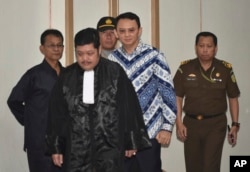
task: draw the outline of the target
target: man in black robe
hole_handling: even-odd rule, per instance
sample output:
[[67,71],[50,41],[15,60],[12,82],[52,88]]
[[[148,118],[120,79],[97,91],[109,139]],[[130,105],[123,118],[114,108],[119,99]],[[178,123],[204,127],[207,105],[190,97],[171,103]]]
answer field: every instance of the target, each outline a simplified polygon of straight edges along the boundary
[[151,146],[144,124],[142,114],[138,100],[132,84],[119,64],[100,57],[100,49],[99,36],[97,30],[92,28],[87,28],[78,32],[75,37],[75,52],[77,62],[67,67],[60,77],[52,92],[50,103],[50,116],[46,138],[48,145],[48,151],[52,156],[53,161],[55,165],[62,167],[64,171],[71,172],[124,172],[124,157],[136,156],[136,151],[147,148]]

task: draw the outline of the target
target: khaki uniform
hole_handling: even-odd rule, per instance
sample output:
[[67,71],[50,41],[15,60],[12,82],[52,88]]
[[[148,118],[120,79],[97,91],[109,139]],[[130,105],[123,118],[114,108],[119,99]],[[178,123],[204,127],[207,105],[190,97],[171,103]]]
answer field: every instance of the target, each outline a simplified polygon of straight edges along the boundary
[[227,119],[225,114],[227,110],[227,96],[231,98],[238,97],[240,93],[234,74],[231,64],[215,58],[210,68],[206,71],[204,71],[199,62],[198,57],[194,59],[185,61],[181,64],[174,77],[174,83],[176,95],[184,98],[184,105],[183,110],[186,114],[183,120],[184,125],[187,127],[187,139],[184,144],[186,167],[187,172],[220,172],[220,163],[223,145],[226,133]]

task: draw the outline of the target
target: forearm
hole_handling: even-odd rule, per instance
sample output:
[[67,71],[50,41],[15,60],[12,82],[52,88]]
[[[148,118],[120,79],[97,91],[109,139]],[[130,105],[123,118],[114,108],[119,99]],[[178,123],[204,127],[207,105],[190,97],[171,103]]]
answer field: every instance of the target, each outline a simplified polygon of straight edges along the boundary
[[182,110],[183,98],[181,97],[176,96],[177,111],[176,122],[177,123],[181,122],[182,124]]
[[8,106],[12,113],[15,117],[18,122],[22,125],[24,125],[24,108],[25,108],[23,103],[18,101],[15,101],[10,98],[9,98],[7,102]]
[[230,111],[232,122],[238,122],[239,118],[239,106],[238,97],[236,98],[229,98],[229,103]]

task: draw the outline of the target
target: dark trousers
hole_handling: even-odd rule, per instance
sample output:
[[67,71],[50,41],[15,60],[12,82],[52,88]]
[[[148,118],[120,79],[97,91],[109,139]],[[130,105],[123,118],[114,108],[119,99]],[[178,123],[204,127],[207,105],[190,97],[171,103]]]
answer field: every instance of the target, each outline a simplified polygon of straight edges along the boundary
[[153,148],[142,150],[143,151],[138,151],[136,155],[131,158],[126,158],[125,163],[125,168],[126,168],[125,172],[161,172],[161,146],[157,141],[156,139],[151,139],[152,147]]
[[187,139],[184,143],[184,149],[186,168],[186,172],[220,172],[220,168],[222,152],[224,142],[226,134],[227,128],[227,120],[225,115],[221,115],[219,116],[207,119],[199,120],[191,118],[187,116],[184,117],[184,123],[187,128]]
[[45,156],[44,151],[40,150],[27,150],[27,154],[29,167],[29,171],[32,172],[60,172],[62,171],[60,167],[55,166],[52,161],[52,158],[49,156]]

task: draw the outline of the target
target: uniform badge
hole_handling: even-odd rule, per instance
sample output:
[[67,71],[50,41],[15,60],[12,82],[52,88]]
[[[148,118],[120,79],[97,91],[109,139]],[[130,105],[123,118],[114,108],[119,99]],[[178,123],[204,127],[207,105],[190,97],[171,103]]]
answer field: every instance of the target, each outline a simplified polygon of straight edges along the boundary
[[188,60],[182,61],[181,64],[182,65],[186,64],[191,61],[190,59]]
[[225,61],[222,61],[222,63],[223,63],[225,67],[230,68],[228,69],[232,68],[232,65],[229,63]]
[[232,82],[235,83],[236,83],[236,79],[234,74],[232,74],[231,77]]
[[187,80],[192,81],[196,80],[196,75],[192,73],[188,75]]
[[112,24],[112,20],[110,19],[108,19],[104,22],[109,25]]
[[192,74],[187,75],[190,77],[196,77],[196,75],[191,73]]

